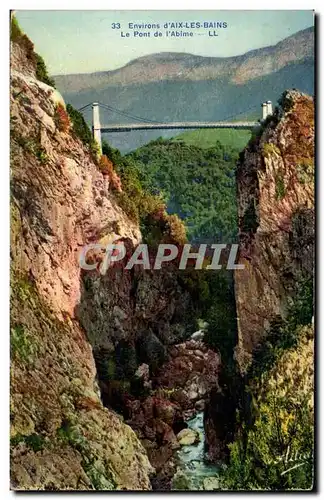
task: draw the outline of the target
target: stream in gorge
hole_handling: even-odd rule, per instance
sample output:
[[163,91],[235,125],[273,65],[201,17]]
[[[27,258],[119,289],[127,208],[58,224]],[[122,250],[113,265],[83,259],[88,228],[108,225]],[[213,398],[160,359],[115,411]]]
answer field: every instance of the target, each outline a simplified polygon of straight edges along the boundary
[[211,490],[218,489],[218,480],[219,466],[209,463],[205,459],[204,444],[205,440],[204,421],[204,413],[200,412],[194,417],[187,421],[188,428],[199,433],[199,442],[191,445],[183,445],[180,449],[175,452],[175,457],[177,464],[177,472],[173,480],[173,485],[172,489],[201,490]]

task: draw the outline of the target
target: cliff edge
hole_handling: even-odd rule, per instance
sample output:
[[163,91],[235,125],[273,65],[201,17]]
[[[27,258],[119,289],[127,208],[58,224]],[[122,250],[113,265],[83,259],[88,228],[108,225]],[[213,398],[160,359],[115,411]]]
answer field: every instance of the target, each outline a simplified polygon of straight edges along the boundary
[[240,254],[239,262],[246,267],[235,272],[235,287],[238,322],[238,341],[236,356],[243,373],[251,360],[252,352],[265,336],[273,320],[279,317],[285,320],[290,303],[296,292],[296,285],[300,280],[312,277],[314,256],[314,106],[312,97],[295,91],[286,91],[273,115],[269,117],[241,155],[237,170]]

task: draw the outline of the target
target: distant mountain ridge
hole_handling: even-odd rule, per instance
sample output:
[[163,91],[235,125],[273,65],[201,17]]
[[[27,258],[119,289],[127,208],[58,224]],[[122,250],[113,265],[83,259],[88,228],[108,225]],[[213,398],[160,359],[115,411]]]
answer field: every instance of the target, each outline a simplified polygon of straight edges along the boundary
[[[261,117],[261,103],[266,100],[272,100],[274,104],[285,90],[294,88],[311,95],[314,91],[314,28],[308,28],[293,35],[274,46],[255,50],[234,58],[211,58],[182,53],[165,53],[153,54],[135,59],[119,70],[89,74],[58,76],[54,79],[65,100],[78,109],[94,101],[107,104],[124,112],[137,115],[145,119],[164,122],[175,121],[212,121],[227,120],[252,114],[256,120]],[[175,136],[178,132],[157,130],[126,132],[115,134],[104,134],[104,138],[113,146],[124,152],[130,151],[160,136],[167,138]],[[117,123],[126,123],[134,120],[100,108],[100,119],[102,124]],[[90,126],[92,120],[91,108],[84,110],[84,115]]]
[[240,85],[256,78],[270,74],[283,68],[289,64],[299,62],[305,59],[314,57],[314,27],[309,27],[286,38],[275,45],[250,51],[242,55],[230,57],[206,57],[186,53],[164,52],[143,56],[131,61],[121,68],[115,70],[83,74],[57,75],[55,79],[57,85],[63,93],[75,92],[92,88],[100,89],[108,86],[142,84],[166,80],[187,81],[213,80],[219,78],[226,78],[230,83]]

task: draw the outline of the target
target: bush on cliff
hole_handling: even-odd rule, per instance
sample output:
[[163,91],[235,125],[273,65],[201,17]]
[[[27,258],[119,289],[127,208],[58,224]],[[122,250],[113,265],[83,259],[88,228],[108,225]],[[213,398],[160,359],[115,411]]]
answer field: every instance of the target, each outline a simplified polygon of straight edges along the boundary
[[54,88],[55,88],[55,83],[54,79],[49,76],[46,65],[43,59],[39,54],[35,53],[36,63],[36,77],[41,81]]
[[75,109],[71,104],[67,104],[66,109],[69,116],[71,120],[73,128],[73,131],[76,135],[90,151],[91,154],[94,161],[97,162],[98,156],[98,146],[81,112]]
[[[231,272],[226,270],[201,270],[198,272],[193,268],[189,268],[179,273],[179,281],[184,288],[188,290],[193,300],[195,311],[194,310],[195,317],[200,318],[207,323],[207,328],[205,332],[204,341],[208,346],[215,350],[218,350],[221,355],[223,370],[228,374],[232,374],[234,370],[234,349],[237,342],[237,335],[236,312],[233,280],[233,276]],[[196,328],[199,329],[198,323]]]
[[16,16],[12,16],[10,30],[10,37],[11,41],[16,42],[20,41],[19,40],[23,35],[23,34],[16,18],[14,17]]
[[111,188],[111,189],[115,190],[119,192],[122,192],[122,186],[120,177],[117,174],[114,169],[114,166],[110,159],[104,154],[100,156],[99,164],[99,168],[103,175],[107,176],[109,180],[109,184]]
[[264,343],[254,352],[252,364],[246,377],[245,399],[251,403],[242,406],[242,410],[238,414],[238,424],[240,428],[236,439],[230,446],[230,462],[223,475],[223,486],[228,489],[263,490],[310,489],[313,483],[313,453],[314,439],[313,402],[312,398],[314,389],[313,344],[313,329],[310,324],[313,313],[313,281],[309,278],[301,278],[298,284],[296,296],[289,309],[287,319],[274,321]]
[[264,490],[311,489],[313,482],[313,458],[314,436],[313,405],[312,397],[313,393],[313,342],[311,328],[302,329],[303,334],[296,348],[288,350],[271,370],[261,378],[258,383],[250,384],[248,389],[252,397],[252,426],[244,420],[238,437],[230,446],[230,462],[223,475],[223,486],[229,489],[252,490]]
[[33,62],[35,62],[35,58],[34,45],[28,37],[22,31],[15,16],[12,16],[11,20],[10,33],[10,40],[15,43],[21,46],[24,50],[27,58]]
[[70,127],[70,123],[69,116],[63,105],[60,103],[58,103],[55,110],[54,120],[55,124],[59,131],[66,132],[68,131]]
[[11,41],[20,45],[24,49],[27,59],[31,60],[35,66],[36,70],[36,75],[37,79],[50,86],[55,88],[55,83],[53,79],[49,76],[46,65],[42,57],[34,51],[34,45],[28,37],[22,31],[15,16],[12,16],[11,22],[10,33],[10,37]]

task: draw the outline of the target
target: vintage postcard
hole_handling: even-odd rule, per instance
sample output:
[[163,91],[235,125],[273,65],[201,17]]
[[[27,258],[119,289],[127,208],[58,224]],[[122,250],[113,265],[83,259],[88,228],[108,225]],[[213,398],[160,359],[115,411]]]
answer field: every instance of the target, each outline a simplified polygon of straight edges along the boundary
[[111,490],[146,491],[307,491],[316,489],[314,412],[314,341],[315,163],[314,142],[315,18],[313,10],[277,11],[76,11],[19,10],[10,12],[11,312],[10,334],[11,356],[10,433],[11,489],[21,491]]

